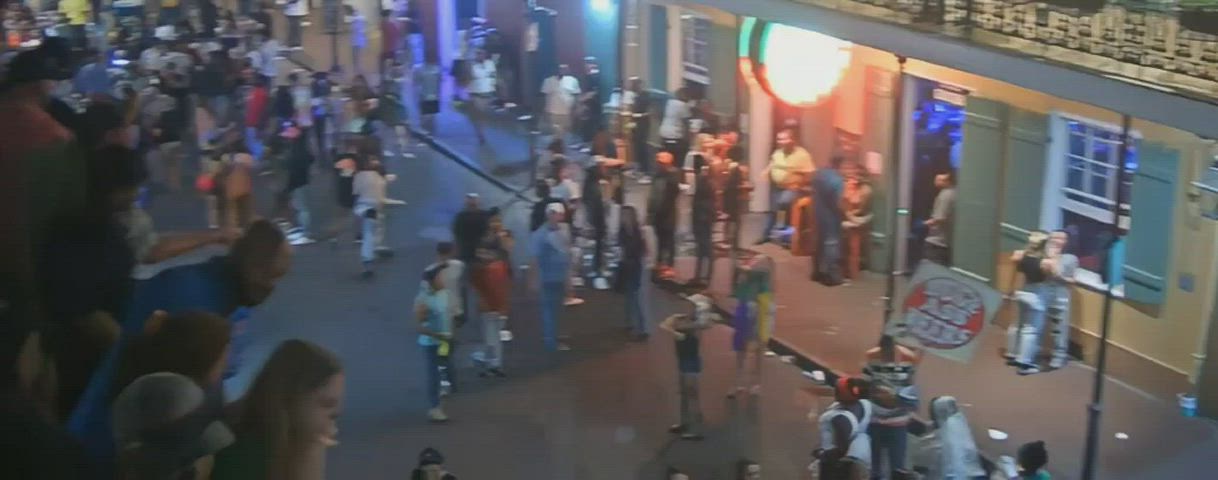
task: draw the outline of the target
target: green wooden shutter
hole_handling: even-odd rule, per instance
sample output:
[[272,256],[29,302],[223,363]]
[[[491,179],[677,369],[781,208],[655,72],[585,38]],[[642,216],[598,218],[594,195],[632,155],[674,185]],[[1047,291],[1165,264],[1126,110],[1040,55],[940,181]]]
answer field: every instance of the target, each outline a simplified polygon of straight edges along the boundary
[[667,5],[652,5],[650,9],[650,28],[648,44],[650,45],[648,78],[646,84],[653,88],[663,89],[667,88],[668,58],[668,16]]
[[1001,185],[999,174],[1005,146],[1003,127],[1007,106],[998,102],[970,96],[967,103],[960,168],[957,174],[957,195],[953,222],[952,249],[953,266],[988,280],[993,279],[996,265],[996,232],[994,228]]
[[1044,196],[1044,180],[1047,167],[1049,119],[1047,115],[1020,110],[1012,109],[1010,113],[1007,147],[1007,163],[1002,184],[1003,199],[1000,249],[1005,252],[1022,248],[1026,243],[1028,233],[1041,227],[1040,222],[1041,206]]
[[1158,305],[1164,301],[1169,283],[1168,277],[1174,222],[1174,210],[1176,203],[1180,152],[1157,143],[1144,142],[1137,154],[1138,169],[1133,179],[1130,205],[1131,225],[1126,239],[1125,260],[1123,271],[1125,297],[1136,302]]

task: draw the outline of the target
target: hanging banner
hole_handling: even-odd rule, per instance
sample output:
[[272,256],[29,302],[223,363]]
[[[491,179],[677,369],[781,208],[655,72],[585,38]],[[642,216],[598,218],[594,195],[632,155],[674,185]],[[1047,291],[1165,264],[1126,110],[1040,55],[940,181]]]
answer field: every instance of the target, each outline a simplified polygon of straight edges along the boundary
[[1002,295],[991,287],[970,277],[924,259],[918,266],[898,306],[897,314],[886,328],[886,334],[892,336],[899,343],[910,347],[924,349],[929,352],[948,359],[964,363],[969,363],[976,350],[985,326],[991,322],[1002,303]]

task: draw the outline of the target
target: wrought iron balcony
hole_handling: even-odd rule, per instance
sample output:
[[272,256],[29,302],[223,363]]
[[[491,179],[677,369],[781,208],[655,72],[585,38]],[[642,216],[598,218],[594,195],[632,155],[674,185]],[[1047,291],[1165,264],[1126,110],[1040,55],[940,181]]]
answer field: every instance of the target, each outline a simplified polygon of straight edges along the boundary
[[1218,103],[1218,0],[1152,1],[1059,0],[1032,2],[1001,0],[791,0],[965,39],[974,43],[1015,52],[1172,92],[1212,103]]

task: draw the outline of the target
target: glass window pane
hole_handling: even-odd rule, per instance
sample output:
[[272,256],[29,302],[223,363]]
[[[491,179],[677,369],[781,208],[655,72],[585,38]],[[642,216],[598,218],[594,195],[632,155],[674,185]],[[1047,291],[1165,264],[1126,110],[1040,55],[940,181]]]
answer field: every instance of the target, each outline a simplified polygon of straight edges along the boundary
[[1109,198],[1108,191],[1108,178],[1103,176],[1091,175],[1090,178],[1090,182],[1088,186],[1087,192],[1093,195],[1103,198]]
[[1084,181],[1085,171],[1081,169],[1070,168],[1067,173],[1067,181],[1066,186],[1071,189],[1078,190],[1082,190]]
[[1070,139],[1070,149],[1069,153],[1072,155],[1081,156],[1086,156],[1086,136],[1075,133],[1071,133],[1069,137]]
[[1106,252],[1104,248],[1112,237],[1112,231],[1108,224],[1063,208],[1062,213],[1062,225],[1069,235],[1070,239],[1066,251],[1079,257],[1080,267],[1099,273],[1102,272]]
[[1110,159],[1111,153],[1113,149],[1112,145],[1101,139],[1097,138],[1092,140],[1090,158],[1096,161],[1114,164]]

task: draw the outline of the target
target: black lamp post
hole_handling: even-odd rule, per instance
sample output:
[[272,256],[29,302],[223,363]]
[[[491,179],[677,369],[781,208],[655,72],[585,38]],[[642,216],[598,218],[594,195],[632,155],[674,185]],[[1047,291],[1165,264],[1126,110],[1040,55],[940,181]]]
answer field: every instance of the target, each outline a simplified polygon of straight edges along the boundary
[[1111,226],[1112,240],[1107,246],[1108,252],[1104,267],[1105,277],[1110,284],[1106,286],[1102,313],[1101,336],[1094,375],[1092,400],[1088,407],[1088,423],[1082,475],[1082,480],[1092,480],[1096,478],[1096,458],[1098,454],[1099,432],[1102,413],[1108,342],[1111,323],[1111,313],[1114,296],[1111,280],[1115,273],[1112,269],[1121,268],[1112,261],[1115,251],[1123,235],[1123,231],[1120,226],[1121,205],[1127,201],[1123,184],[1126,173],[1130,141],[1131,115],[1123,115],[1119,162],[1117,173],[1116,199],[1112,207],[1113,221]]

